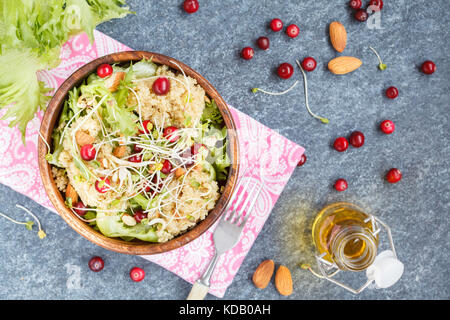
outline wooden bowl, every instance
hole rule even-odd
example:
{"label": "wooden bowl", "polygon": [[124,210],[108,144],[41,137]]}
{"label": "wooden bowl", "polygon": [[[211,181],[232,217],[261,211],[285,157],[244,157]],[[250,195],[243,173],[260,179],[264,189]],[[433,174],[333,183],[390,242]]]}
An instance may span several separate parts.
{"label": "wooden bowl", "polygon": [[210,98],[214,99],[224,119],[225,124],[228,129],[228,152],[231,162],[229,173],[224,189],[215,207],[204,220],[188,231],[165,243],[152,243],[136,240],[128,242],[117,238],[109,238],[97,231],[81,220],[65,205],[63,196],[56,185],[51,172],[51,167],[45,159],[48,150],[41,138],[38,144],[38,159],[41,176],[46,192],[54,207],[66,222],[77,232],[92,242],[107,249],[126,254],[147,255],[162,253],[178,248],[192,241],[208,230],[220,216],[223,210],[229,201],[235,187],[239,171],[238,163],[239,155],[238,140],[236,134],[236,127],[228,107],[223,99],[214,87],[201,75],[186,65],[172,58],[160,54],[143,51],[129,51],[111,54],[101,57],[85,65],[73,73],[59,88],[51,100],[44,115],[40,130],[43,137],[52,148],[52,142],[51,135],[70,90],[79,85],[87,76],[96,71],[97,67],[103,63],[114,64],[136,62],[144,59],[150,59],[157,64],[166,65],[175,70],[179,70],[179,65],[187,75],[197,80],[198,84],[202,87]]}

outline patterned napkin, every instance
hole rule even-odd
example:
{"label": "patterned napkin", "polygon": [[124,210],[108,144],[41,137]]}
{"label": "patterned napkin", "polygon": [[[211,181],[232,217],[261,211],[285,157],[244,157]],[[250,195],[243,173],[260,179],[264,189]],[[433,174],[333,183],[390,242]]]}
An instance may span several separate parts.
{"label": "patterned napkin", "polygon": [[[251,179],[255,183],[263,180],[265,185],[236,246],[220,257],[211,279],[210,293],[222,298],[264,224],[284,187],[300,159],[304,149],[253,119],[230,106],[236,126],[240,145],[241,159],[241,174],[247,167],[251,168],[242,179]],[[26,147],[22,143],[20,133],[16,128],[10,129],[5,121],[0,121],[0,182],[29,197],[50,210],[55,211],[43,188],[38,168],[37,153],[38,132],[42,113],[27,126]],[[95,42],[91,45],[86,34],[76,36],[62,46],[61,57],[62,62],[57,68],[39,73],[39,78],[52,88],[56,88],[79,67],[96,58],[113,52],[126,51],[132,49],[95,30]],[[195,240],[182,247],[163,254],[144,256],[142,257],[156,263],[173,272],[187,281],[193,283],[202,275],[214,253],[212,234],[216,225]],[[4,109],[0,114],[4,115]]]}

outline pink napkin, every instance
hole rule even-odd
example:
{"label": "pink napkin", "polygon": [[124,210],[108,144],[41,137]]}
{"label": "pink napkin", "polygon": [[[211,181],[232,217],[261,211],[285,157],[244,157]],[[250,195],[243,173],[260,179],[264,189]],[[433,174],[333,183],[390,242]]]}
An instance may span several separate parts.
{"label": "pink napkin", "polygon": [[[241,157],[240,161],[241,173],[250,167],[244,179],[250,179],[255,182],[264,181],[265,185],[236,246],[220,257],[211,281],[210,293],[222,298],[263,226],[284,187],[300,159],[304,149],[246,115],[231,107],[232,114],[238,129]],[[16,128],[10,129],[5,121],[0,121],[0,182],[29,197],[50,210],[55,211],[44,190],[40,177],[37,158],[37,148],[38,134],[41,118],[41,114],[28,125],[25,147],[21,141],[20,133]],[[57,68],[39,73],[39,79],[46,82],[48,86],[56,88],[79,67],[96,58],[107,54],[132,49],[95,30],[95,42],[90,44],[87,36],[83,34],[74,37],[62,46],[61,55],[62,62]],[[196,240],[181,248],[162,254],[142,257],[156,263],[173,272],[187,281],[194,283],[202,274],[214,254],[212,235],[215,225]],[[4,115],[4,109],[0,114]]]}

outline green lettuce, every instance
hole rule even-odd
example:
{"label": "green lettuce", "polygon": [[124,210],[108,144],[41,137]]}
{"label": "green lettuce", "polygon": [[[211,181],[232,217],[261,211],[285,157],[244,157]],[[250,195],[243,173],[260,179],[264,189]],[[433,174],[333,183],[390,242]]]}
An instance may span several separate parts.
{"label": "green lettuce", "polygon": [[110,19],[123,17],[130,13],[123,0],[16,0],[12,1],[0,1],[0,62],[2,69],[0,75],[0,108],[9,107],[2,119],[8,119],[11,127],[17,126],[21,132],[24,139],[28,121],[33,119],[38,109],[44,110],[49,97],[47,95],[51,89],[45,87],[44,83],[38,80],[36,73],[38,71],[56,67],[60,61],[59,57],[61,45],[74,35],[83,31],[87,33],[91,41],[93,41],[93,30],[99,24]]}
{"label": "green lettuce", "polygon": [[153,227],[140,223],[135,225],[131,227],[124,224],[121,220],[120,215],[107,215],[102,212],[97,212],[97,226],[102,234],[108,237],[124,237],[128,240],[132,240],[132,238],[136,238],[145,241],[154,242],[158,242],[158,237]]}

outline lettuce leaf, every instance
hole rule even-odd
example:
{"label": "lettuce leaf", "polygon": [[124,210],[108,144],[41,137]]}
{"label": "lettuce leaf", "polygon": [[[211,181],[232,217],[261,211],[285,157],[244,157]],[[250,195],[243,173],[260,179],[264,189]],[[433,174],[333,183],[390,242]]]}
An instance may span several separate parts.
{"label": "lettuce leaf", "polygon": [[132,238],[136,238],[145,241],[154,242],[158,242],[158,237],[155,231],[152,226],[145,225],[141,223],[131,227],[125,225],[121,220],[119,215],[107,215],[102,212],[97,212],[97,225],[101,233],[108,237],[125,237],[128,239]]}
{"label": "lettuce leaf", "polygon": [[36,112],[39,108],[43,110],[49,98],[47,95],[50,90],[37,78],[36,71],[57,67],[60,61],[59,57],[61,45],[74,35],[83,31],[87,33],[92,42],[93,38],[93,30],[100,23],[115,18],[120,18],[130,13],[123,0],[15,0],[13,1],[0,1],[0,61],[2,68],[0,76],[0,108],[9,107],[3,119],[10,119],[10,127],[18,126],[24,140],[27,123],[34,118]]}

